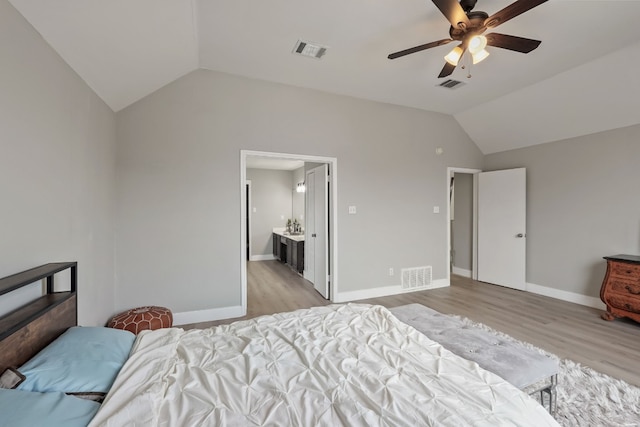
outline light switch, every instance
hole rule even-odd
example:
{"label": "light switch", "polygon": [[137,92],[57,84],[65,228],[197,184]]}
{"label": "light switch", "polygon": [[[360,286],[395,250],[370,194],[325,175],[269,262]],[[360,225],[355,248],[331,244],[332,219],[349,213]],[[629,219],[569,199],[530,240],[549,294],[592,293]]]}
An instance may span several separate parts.
{"label": "light switch", "polygon": [[357,210],[356,211],[356,206],[349,206],[348,209],[348,213],[351,214],[356,214]]}
{"label": "light switch", "polygon": [[433,209],[433,213],[436,214],[440,213],[440,209],[439,206],[434,206]]}
{"label": "light switch", "polygon": [[256,207],[253,207],[252,212],[254,213],[258,212],[257,211]]}

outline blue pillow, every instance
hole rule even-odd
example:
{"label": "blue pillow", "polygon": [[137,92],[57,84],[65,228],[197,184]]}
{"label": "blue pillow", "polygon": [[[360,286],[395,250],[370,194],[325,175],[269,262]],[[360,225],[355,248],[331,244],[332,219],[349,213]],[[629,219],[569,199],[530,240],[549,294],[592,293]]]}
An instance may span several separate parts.
{"label": "blue pillow", "polygon": [[67,393],[96,392],[104,393],[108,392],[122,366],[126,362],[136,336],[130,332],[122,330],[102,327],[72,327],[18,369],[27,378],[18,386],[18,390],[44,392],[60,391]]}
{"label": "blue pillow", "polygon": [[98,403],[66,395],[60,392],[46,393],[38,393],[7,389],[0,389],[0,426],[23,427],[86,427],[100,407]]}

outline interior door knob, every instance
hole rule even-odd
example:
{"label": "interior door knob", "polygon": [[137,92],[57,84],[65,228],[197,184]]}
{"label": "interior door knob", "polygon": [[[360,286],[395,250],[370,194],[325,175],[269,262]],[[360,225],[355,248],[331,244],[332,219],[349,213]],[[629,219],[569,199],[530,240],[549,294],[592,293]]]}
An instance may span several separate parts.
{"label": "interior door knob", "polygon": [[519,233],[515,236],[518,238],[523,238],[526,236],[522,233]]}

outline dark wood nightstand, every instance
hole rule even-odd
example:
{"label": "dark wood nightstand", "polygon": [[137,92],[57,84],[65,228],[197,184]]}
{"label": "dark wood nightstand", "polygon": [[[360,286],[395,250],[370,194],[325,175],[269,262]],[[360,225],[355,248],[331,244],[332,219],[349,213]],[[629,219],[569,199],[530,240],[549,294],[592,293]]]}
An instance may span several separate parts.
{"label": "dark wood nightstand", "polygon": [[640,256],[630,255],[616,255],[604,257],[607,261],[607,271],[601,288],[600,297],[607,307],[607,312],[601,315],[602,319],[610,321],[618,317],[628,317],[640,323]]}

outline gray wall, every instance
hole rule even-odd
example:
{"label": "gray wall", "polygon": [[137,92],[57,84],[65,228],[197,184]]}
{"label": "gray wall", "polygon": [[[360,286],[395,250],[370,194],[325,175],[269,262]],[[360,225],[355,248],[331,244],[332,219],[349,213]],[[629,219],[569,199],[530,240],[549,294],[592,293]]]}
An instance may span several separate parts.
{"label": "gray wall", "polygon": [[115,115],[43,40],[40,36],[6,0],[0,0],[0,94],[0,199],[2,203],[2,220],[0,224],[0,278],[47,262],[78,261],[78,282],[79,323],[86,325],[103,325],[114,311],[114,234],[115,170]]}
{"label": "gray wall", "polygon": [[598,297],[606,266],[603,256],[623,253],[640,254],[640,198],[637,193],[640,180],[640,125],[638,125],[548,144],[490,155],[485,157],[487,170],[521,167],[527,167],[527,282],[589,296]]}
{"label": "gray wall", "polygon": [[453,266],[460,269],[471,271],[472,267],[473,206],[473,175],[464,173],[455,173],[454,178],[455,191],[454,192],[454,219],[451,224],[452,236],[452,248],[454,251]]}
{"label": "gray wall", "polygon": [[[272,240],[272,232],[274,227],[285,227],[287,219],[292,218],[292,179],[293,173],[290,171],[258,169],[247,169],[246,176],[251,182],[252,208],[256,207],[256,212],[251,214],[252,227],[251,246],[251,256],[272,255],[273,251]],[[284,220],[280,218],[284,216]]]}
{"label": "gray wall", "polygon": [[[334,157],[338,158],[338,246],[339,292],[398,285],[400,276],[388,277],[387,268],[433,265],[434,280],[446,278],[448,263],[446,235],[446,215],[432,213],[434,205],[444,207],[449,195],[446,190],[447,166],[479,168],[484,157],[451,116],[373,102],[198,69],[117,113],[118,140],[117,243],[118,281],[116,295],[118,308],[142,304],[166,304],[177,312],[241,305],[240,153],[241,149]],[[358,205],[358,215],[347,215],[347,205]],[[446,152],[438,157],[434,150],[440,145]]]}
{"label": "gray wall", "polygon": [[[48,262],[67,260],[79,261],[79,320],[82,325],[103,324],[115,310],[143,304],[167,305],[177,312],[240,305],[240,149],[338,157],[339,290],[344,292],[399,284],[399,278],[386,275],[388,269],[432,264],[435,280],[446,277],[446,217],[432,213],[433,207],[447,204],[446,167],[482,168],[484,158],[488,169],[528,167],[528,282],[596,297],[606,268],[601,256],[619,253],[640,253],[640,199],[636,196],[639,179],[640,127],[635,126],[536,147],[483,156],[451,116],[253,80],[205,70],[194,71],[117,114],[117,118],[6,0],[0,0],[0,56],[2,60],[0,111],[0,191],[4,212],[0,225],[0,277]],[[347,215],[348,205],[357,205],[358,215]],[[434,154],[439,145],[446,151],[441,157]]]}

